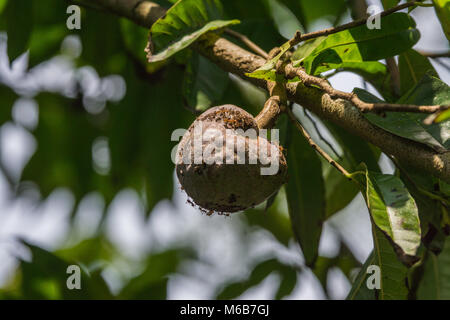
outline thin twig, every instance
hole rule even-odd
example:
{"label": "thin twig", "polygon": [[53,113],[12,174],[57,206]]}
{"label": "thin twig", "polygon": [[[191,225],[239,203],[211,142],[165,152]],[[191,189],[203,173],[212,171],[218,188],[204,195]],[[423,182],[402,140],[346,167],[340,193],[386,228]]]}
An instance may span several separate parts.
{"label": "thin twig", "polygon": [[439,58],[446,58],[450,57],[450,51],[446,52],[437,53],[433,53],[421,51],[417,51],[421,54],[426,57],[434,59]]}
{"label": "thin twig", "polygon": [[307,74],[302,68],[294,68],[291,63],[285,66],[285,72],[288,78],[293,78],[297,77],[306,85],[313,85],[317,86],[330,95],[333,99],[340,98],[351,102],[362,112],[373,112],[380,113],[389,111],[394,112],[401,112],[424,113],[430,114],[449,109],[450,106],[445,105],[421,106],[406,104],[373,103],[368,103],[363,101],[354,93],[348,93],[335,89],[324,79]]}
{"label": "thin twig", "polygon": [[322,149],[316,144],[309,134],[303,127],[299,122],[295,116],[290,108],[286,108],[285,110],[291,121],[299,131],[300,131],[312,148],[316,150],[323,158],[340,172],[346,177],[352,181],[352,177],[350,173],[338,163],[329,155]]}
{"label": "thin twig", "polygon": [[[292,45],[295,45],[303,41],[323,36],[327,36],[338,32],[352,28],[366,24],[369,17],[368,18],[364,18],[356,20],[352,22],[335,27],[325,29],[301,35],[301,36],[296,38],[296,40],[292,42]],[[403,9],[418,5],[424,5],[419,1],[415,1],[413,2],[408,2],[391,8],[380,13],[379,12],[380,17],[386,16]]]}
{"label": "thin twig", "polygon": [[305,115],[313,125],[314,128],[318,135],[320,140],[324,142],[332,151],[339,159],[342,159],[338,152],[337,151],[334,147],[322,134],[318,126],[317,122],[309,113],[305,108],[301,108],[303,109],[304,116]]}
{"label": "thin twig", "polygon": [[226,27],[225,32],[226,33],[242,42],[250,49],[255,53],[266,59],[268,58],[269,54],[252,41],[246,36],[240,33]]}

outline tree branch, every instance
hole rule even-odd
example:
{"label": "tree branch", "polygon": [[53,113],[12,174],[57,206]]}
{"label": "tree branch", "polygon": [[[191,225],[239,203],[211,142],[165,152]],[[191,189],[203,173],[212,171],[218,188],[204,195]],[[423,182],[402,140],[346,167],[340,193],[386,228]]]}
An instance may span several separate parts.
{"label": "tree branch", "polygon": [[357,95],[353,93],[349,93],[338,90],[332,87],[327,80],[322,78],[313,76],[308,74],[301,68],[295,68],[290,64],[285,65],[285,71],[288,78],[293,78],[297,77],[306,85],[316,85],[327,93],[333,98],[338,98],[347,100],[353,103],[357,108],[363,112],[374,112],[379,113],[391,111],[392,112],[402,112],[425,113],[434,113],[446,110],[450,108],[450,106],[435,105],[431,106],[421,106],[406,104],[373,103],[367,103],[359,99]]}
{"label": "tree branch", "polygon": [[[362,18],[351,22],[335,27],[325,29],[305,34],[302,35],[295,40],[291,45],[295,45],[301,42],[311,39],[323,36],[327,36],[341,31],[349,29],[366,24],[368,19],[369,18]],[[396,6],[384,11],[379,14],[382,17],[386,16],[409,7],[420,5],[424,5],[419,1],[406,2],[407,3]]]}
{"label": "tree branch", "polygon": [[[384,153],[393,156],[401,162],[425,171],[450,183],[450,152],[438,153],[424,145],[392,134],[374,125],[365,119],[359,111],[348,101],[341,99],[334,99],[326,92],[317,88],[306,86],[300,82],[286,84],[288,99],[297,103],[310,110],[320,117],[327,119],[342,127],[352,133],[379,147]],[[247,51],[214,33],[210,33],[201,38],[194,46],[197,51],[226,71],[240,76],[260,87],[267,89],[267,82],[263,80],[245,78],[245,73],[251,73],[263,65],[266,60]],[[137,0],[90,0],[90,3],[104,4],[105,8],[117,14],[128,18],[148,28],[156,20],[156,16],[149,13],[162,12],[161,8],[157,10],[151,2],[141,2]],[[117,7],[113,4],[126,1],[127,6],[117,5]]]}

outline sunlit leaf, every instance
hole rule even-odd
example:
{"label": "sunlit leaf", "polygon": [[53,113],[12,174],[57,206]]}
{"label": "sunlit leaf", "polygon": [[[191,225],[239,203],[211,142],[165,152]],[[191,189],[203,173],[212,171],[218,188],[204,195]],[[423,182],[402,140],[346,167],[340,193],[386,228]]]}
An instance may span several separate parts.
{"label": "sunlit leaf", "polygon": [[442,28],[448,40],[450,41],[450,1],[448,0],[433,0],[433,3],[435,7],[436,13],[441,23]]}
{"label": "sunlit leaf", "polygon": [[220,1],[214,0],[180,0],[168,10],[166,14],[152,25],[150,32],[149,54],[148,57],[149,62],[155,62],[167,59],[176,53],[192,44],[201,36],[207,32],[223,28],[227,26],[239,23],[239,20],[219,20],[222,15],[222,6]]}
{"label": "sunlit leaf", "polygon": [[349,63],[367,61],[376,61],[385,58],[394,56],[412,47],[419,39],[420,35],[412,18],[404,13],[395,13],[381,19],[382,29],[368,29],[366,25],[346,30],[330,35],[305,59],[301,63],[308,73],[314,74],[318,74],[325,71],[341,67],[343,63]]}
{"label": "sunlit leaf", "polygon": [[354,175],[361,184],[364,197],[366,201],[373,223],[400,249],[399,256],[405,263],[409,263],[415,256],[421,240],[421,233],[420,224],[417,206],[414,200],[400,179],[396,176],[372,172],[366,169],[360,173]]}

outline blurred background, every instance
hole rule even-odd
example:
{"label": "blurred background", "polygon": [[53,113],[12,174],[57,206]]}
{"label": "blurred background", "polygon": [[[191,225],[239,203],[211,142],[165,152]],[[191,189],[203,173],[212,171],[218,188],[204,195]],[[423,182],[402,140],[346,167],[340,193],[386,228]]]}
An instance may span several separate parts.
{"label": "blurred background", "polygon": [[[7,46],[8,37],[21,37],[20,32],[8,31],[0,21],[0,144],[0,298],[113,298],[203,299],[222,298],[260,299],[344,299],[351,288],[351,281],[373,248],[368,210],[360,194],[325,222],[320,242],[319,258],[313,270],[306,266],[300,249],[292,234],[284,191],[280,191],[273,205],[265,213],[265,205],[229,216],[207,216],[187,203],[187,197],[179,188],[170,155],[177,142],[169,140],[175,128],[187,128],[196,116],[182,105],[181,88],[184,68],[178,64],[146,66],[144,49],[148,32],[127,21],[105,13],[82,9],[81,30],[67,30],[66,25],[68,2],[45,0],[46,4],[32,10],[34,29],[27,49],[13,55]],[[251,13],[241,8],[238,0],[224,6],[228,18],[241,18],[244,22],[237,28],[266,50],[282,43],[298,30],[312,31],[351,21],[351,6],[343,0],[287,1],[266,0]],[[265,93],[236,77],[222,73],[224,87],[221,97],[215,103],[235,103],[256,114],[266,99]],[[448,43],[432,8],[417,8],[412,12],[422,36],[415,49],[430,52],[448,51]],[[340,72],[329,78],[334,87],[349,92],[356,87],[365,87],[373,93],[378,93],[354,73]],[[79,264],[87,276],[82,278],[82,291],[68,293],[64,291],[67,264]],[[450,82],[449,58],[431,60],[443,82]],[[311,122],[302,111],[300,106],[296,106],[297,112],[315,140],[326,148]],[[25,19],[5,12],[6,1],[0,1],[1,19]],[[394,172],[390,161],[382,155],[379,163],[384,172]],[[323,125],[319,124],[320,135],[339,148]],[[380,1],[367,1],[372,4],[382,7]],[[299,16],[298,5],[303,8],[303,16]]]}

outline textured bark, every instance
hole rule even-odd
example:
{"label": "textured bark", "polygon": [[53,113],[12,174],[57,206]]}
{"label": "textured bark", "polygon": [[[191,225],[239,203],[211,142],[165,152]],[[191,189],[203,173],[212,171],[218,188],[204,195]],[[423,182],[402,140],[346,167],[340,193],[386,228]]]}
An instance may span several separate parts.
{"label": "textured bark", "polygon": [[[307,87],[299,82],[287,84],[288,98],[313,112],[319,116],[333,122],[354,134],[377,146],[385,153],[393,156],[405,164],[425,171],[450,183],[450,152],[438,153],[424,145],[415,142],[392,134],[370,123],[362,115],[350,102],[340,99],[333,99],[326,93],[314,87]],[[249,52],[227,40],[212,33],[201,38],[195,45],[195,49],[204,56],[225,70],[245,78],[261,88],[268,89],[267,82],[260,80],[245,77],[245,73],[254,71],[265,63],[265,59]],[[103,8],[119,15],[129,18],[141,26],[148,27],[164,14],[165,10],[150,2],[134,0],[90,0],[89,5]],[[73,2],[83,4],[82,0]]]}

